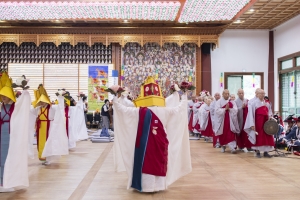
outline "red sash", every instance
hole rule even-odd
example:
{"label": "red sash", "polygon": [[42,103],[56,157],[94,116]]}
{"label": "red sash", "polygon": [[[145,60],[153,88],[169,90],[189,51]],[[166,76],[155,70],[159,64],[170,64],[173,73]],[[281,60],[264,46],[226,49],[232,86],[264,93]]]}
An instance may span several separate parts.
{"label": "red sash", "polygon": [[[14,110],[15,103],[12,103],[9,110],[7,112],[5,105],[3,104],[2,106],[5,112],[4,116],[1,118],[0,119],[0,124],[2,127],[2,124],[7,123],[5,122],[10,123],[10,121],[12,113]],[[4,120],[4,119],[7,114],[9,117],[9,119],[8,120]],[[1,129],[2,129],[0,126],[0,136],[1,134]],[[9,135],[10,133],[10,125],[9,127]]]}
{"label": "red sash", "polygon": [[[48,139],[50,124],[51,119],[50,121],[48,117],[49,116],[49,112],[50,106],[49,104],[43,112],[41,107],[41,112],[38,117],[36,122],[37,138],[37,148],[39,144],[39,138],[41,123],[43,122],[47,122],[46,138],[46,140]],[[42,120],[41,121],[40,116],[43,115],[45,116],[46,120]]]}
{"label": "red sash", "polygon": [[65,107],[65,111],[66,125],[66,131],[68,138],[69,136],[69,126],[68,128],[69,122],[69,106],[67,106]]}

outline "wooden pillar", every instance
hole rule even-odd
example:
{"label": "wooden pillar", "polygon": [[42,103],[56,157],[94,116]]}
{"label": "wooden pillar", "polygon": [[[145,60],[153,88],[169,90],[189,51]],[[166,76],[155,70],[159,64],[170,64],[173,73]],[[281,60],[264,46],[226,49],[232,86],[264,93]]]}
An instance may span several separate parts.
{"label": "wooden pillar", "polygon": [[120,85],[121,83],[120,77],[121,71],[121,64],[122,66],[121,57],[121,45],[118,43],[112,43],[112,64],[114,65],[114,69],[117,70],[118,70],[119,78],[118,84]]}
{"label": "wooden pillar", "polygon": [[201,81],[202,79],[202,75],[201,77],[202,72],[201,67],[202,69],[201,62],[201,49],[200,47],[196,47],[196,74],[195,72],[196,80],[196,95],[200,95],[199,94],[201,90],[202,81]]}
{"label": "wooden pillar", "polygon": [[275,101],[274,94],[275,83],[274,80],[274,33],[275,32],[271,31],[269,33],[269,51],[268,68],[268,95],[269,99],[272,103],[273,108],[274,110],[274,99]]}
{"label": "wooden pillar", "polygon": [[204,90],[206,90],[210,92],[211,94],[212,90],[211,92],[212,87],[211,86],[212,82],[211,77],[211,53],[210,55],[211,49],[211,44],[209,43],[204,43],[201,47],[201,71],[202,69],[201,78],[202,85],[201,91]]}

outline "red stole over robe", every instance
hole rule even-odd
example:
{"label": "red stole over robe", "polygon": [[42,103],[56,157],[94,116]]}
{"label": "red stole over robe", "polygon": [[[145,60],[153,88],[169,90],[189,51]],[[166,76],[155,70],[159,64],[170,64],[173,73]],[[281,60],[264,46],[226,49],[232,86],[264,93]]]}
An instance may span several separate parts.
{"label": "red stole over robe", "polygon": [[248,134],[244,131],[244,127],[248,113],[248,104],[247,106],[243,108],[243,123],[241,132],[238,136],[237,134],[237,144],[240,149],[246,148],[245,147],[250,149],[253,145],[249,140],[248,138]]}
{"label": "red stole over robe", "polygon": [[166,133],[164,129],[163,125],[159,119],[150,109],[146,108],[140,108],[139,115],[139,121],[136,139],[134,161],[132,183],[131,187],[132,187],[142,192],[142,173],[157,176],[166,176],[167,171],[168,153],[168,144],[169,144]]}
{"label": "red stole over robe", "polygon": [[190,114],[190,118],[188,124],[188,128],[190,132],[193,132],[193,109],[192,111],[193,106],[190,106],[191,109]]}
{"label": "red stole over robe", "polygon": [[69,137],[69,106],[67,106],[65,107],[65,111],[66,125],[66,129],[67,137]]}
{"label": "red stole over robe", "polygon": [[263,128],[264,127],[264,123],[269,120],[268,112],[268,108],[265,106],[261,106],[255,110],[255,128],[258,135],[256,135],[256,144],[251,146],[257,146],[255,147],[264,146],[273,146],[275,145],[274,141],[274,137],[271,135],[266,134]]}
{"label": "red stole over robe", "polygon": [[[195,129],[199,132],[203,132],[199,129],[201,128],[199,123],[199,119],[198,119],[194,127],[193,126],[193,131]],[[197,108],[198,109],[203,105],[203,101]]]}
{"label": "red stole over robe", "polygon": [[[230,130],[230,119],[229,110],[226,110],[225,112],[224,121],[223,132],[220,136],[219,134],[219,141],[221,146],[226,145],[231,142],[234,141],[235,141],[235,133]],[[228,105],[229,103],[229,108],[233,108],[233,105],[229,100]],[[225,105],[221,108],[225,108],[226,107],[226,103]]]}
{"label": "red stole over robe", "polygon": [[204,136],[209,137],[213,137],[214,133],[213,131],[211,119],[210,114],[209,112],[208,117],[208,123],[206,129],[201,131],[201,135]]}

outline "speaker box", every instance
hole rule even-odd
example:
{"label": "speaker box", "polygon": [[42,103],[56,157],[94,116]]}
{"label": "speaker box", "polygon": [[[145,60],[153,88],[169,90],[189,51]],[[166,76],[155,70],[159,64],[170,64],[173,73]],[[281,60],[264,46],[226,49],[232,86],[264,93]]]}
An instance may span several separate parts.
{"label": "speaker box", "polygon": [[204,54],[210,54],[211,48],[211,43],[203,43],[201,46],[201,50],[203,53]]}

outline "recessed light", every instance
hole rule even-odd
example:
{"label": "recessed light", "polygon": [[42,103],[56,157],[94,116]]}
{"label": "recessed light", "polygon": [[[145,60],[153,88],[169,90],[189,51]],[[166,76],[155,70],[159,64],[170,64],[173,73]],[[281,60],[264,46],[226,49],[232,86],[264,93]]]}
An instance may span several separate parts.
{"label": "recessed light", "polygon": [[248,10],[251,12],[252,12],[256,11],[253,9]]}
{"label": "recessed light", "polygon": [[7,21],[1,20],[0,19],[0,23],[3,23]]}
{"label": "recessed light", "polygon": [[245,22],[243,21],[242,21],[239,19],[234,22],[233,23],[237,24]]}
{"label": "recessed light", "polygon": [[129,21],[126,19],[123,21],[126,23]]}

